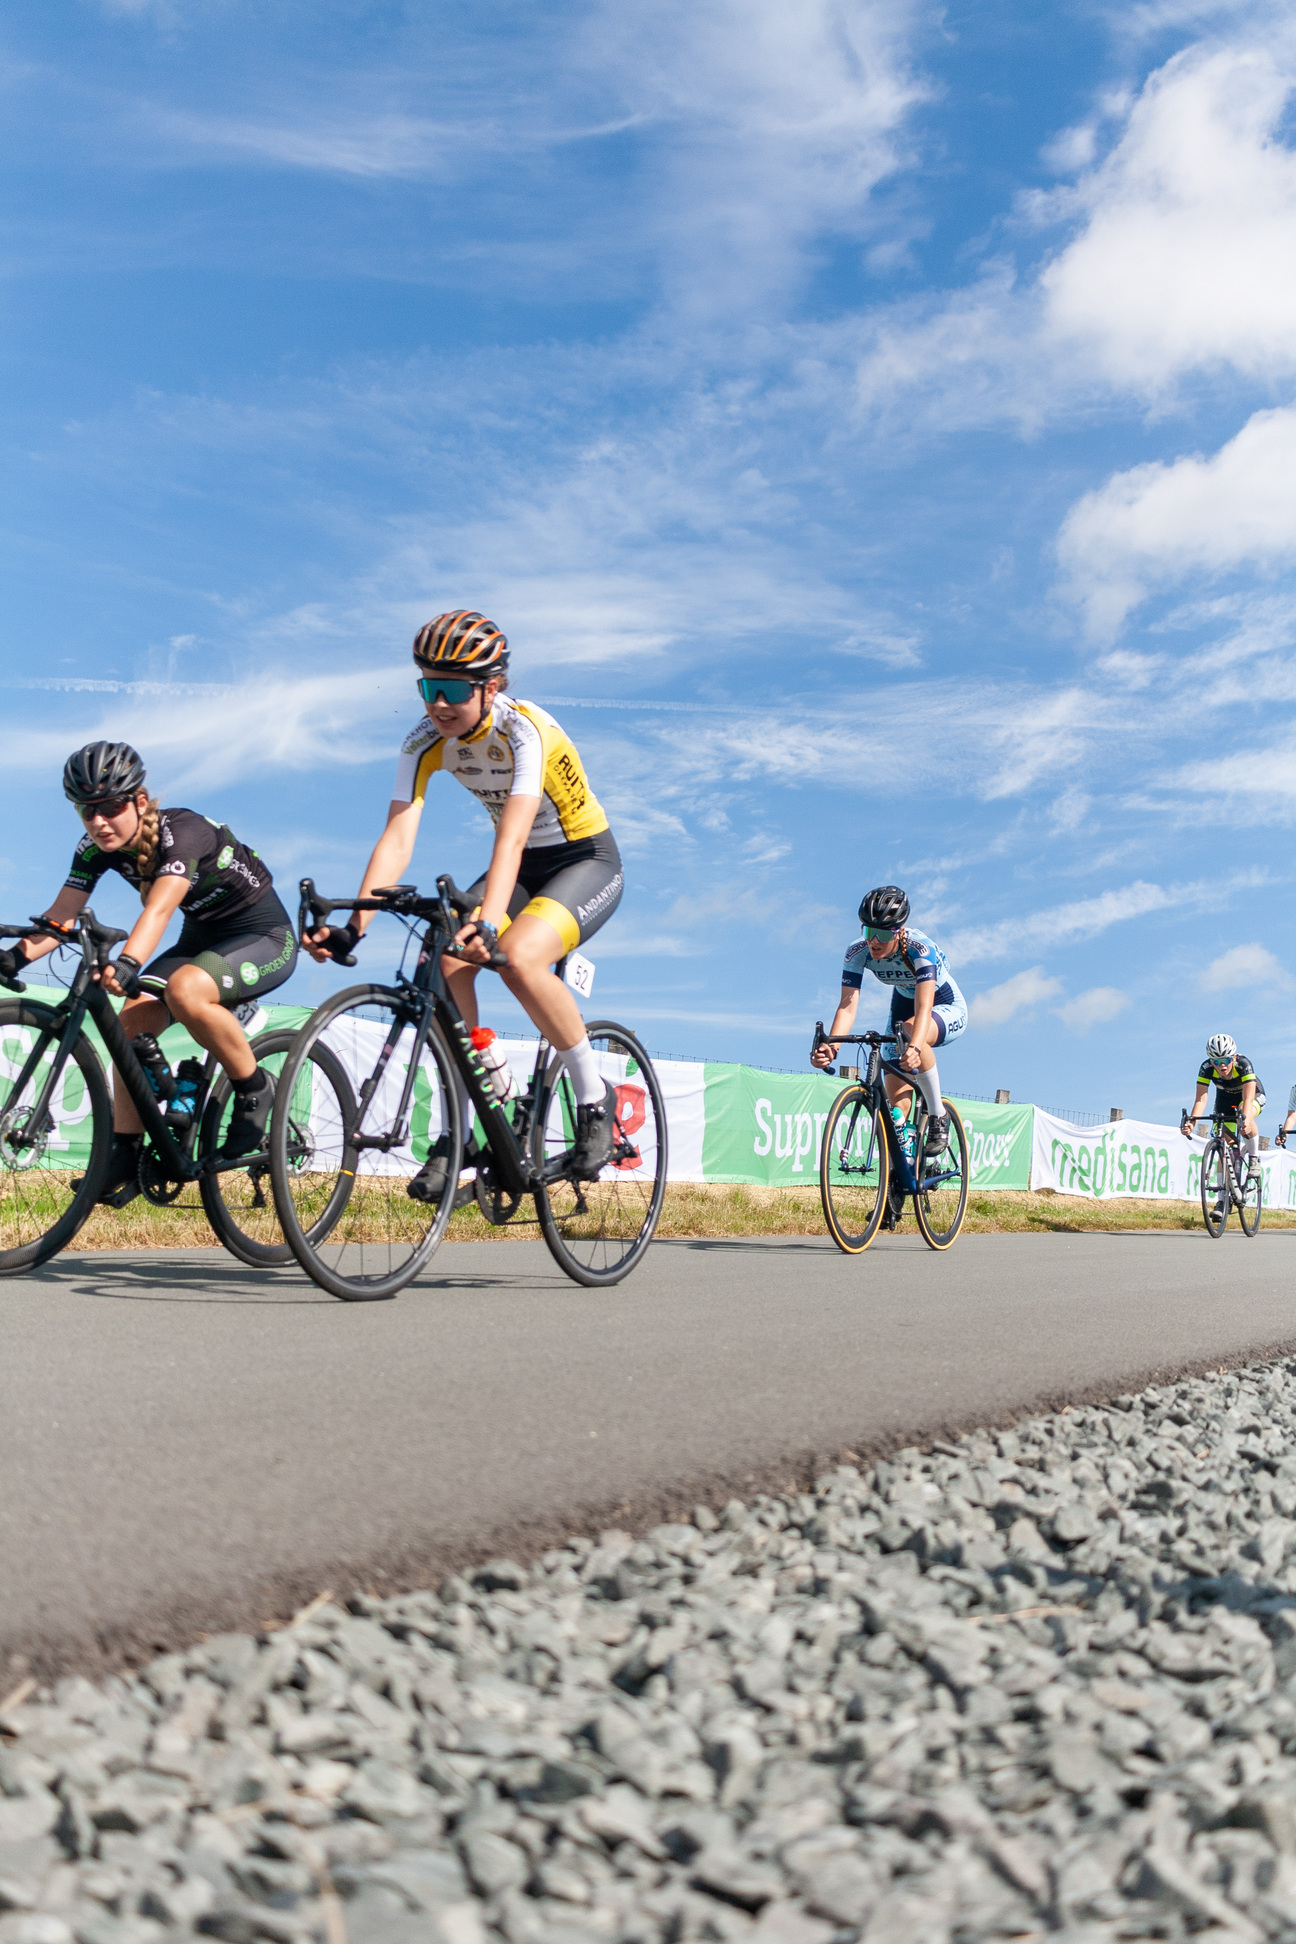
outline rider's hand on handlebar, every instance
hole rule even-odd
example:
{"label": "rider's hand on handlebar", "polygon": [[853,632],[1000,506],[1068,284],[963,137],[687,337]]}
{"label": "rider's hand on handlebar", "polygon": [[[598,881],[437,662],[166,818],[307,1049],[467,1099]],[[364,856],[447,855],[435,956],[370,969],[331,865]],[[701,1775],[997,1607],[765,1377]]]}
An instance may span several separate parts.
{"label": "rider's hand on handlebar", "polygon": [[836,1042],[825,1041],[812,1051],[810,1056],[811,1064],[817,1068],[824,1069],[832,1066],[836,1060],[839,1048]]}
{"label": "rider's hand on handlebar", "polygon": [[479,965],[489,965],[498,949],[498,933],[495,927],[479,918],[473,918],[460,928],[453,941],[454,953],[469,963]]}
{"label": "rider's hand on handlebar", "polygon": [[324,925],[312,932],[303,932],[302,943],[311,958],[321,963],[345,963],[359,941],[360,935],[351,923],[342,926]]}
{"label": "rider's hand on handlebar", "polygon": [[0,948],[0,980],[12,983],[28,968],[30,961],[20,947],[16,946],[11,948]]}
{"label": "rider's hand on handlebar", "polygon": [[103,966],[97,976],[104,989],[113,997],[134,998],[141,995],[142,989],[139,979],[140,963],[128,954],[121,953],[116,961]]}

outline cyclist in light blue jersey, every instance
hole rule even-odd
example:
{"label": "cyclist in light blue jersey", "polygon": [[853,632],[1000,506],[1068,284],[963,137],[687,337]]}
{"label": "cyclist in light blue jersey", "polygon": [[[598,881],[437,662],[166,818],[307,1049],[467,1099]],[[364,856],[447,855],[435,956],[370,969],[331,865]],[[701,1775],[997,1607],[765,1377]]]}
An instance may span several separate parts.
{"label": "cyclist in light blue jersey", "polygon": [[929,1112],[926,1154],[937,1155],[949,1146],[949,1117],[943,1110],[935,1050],[964,1031],[968,1009],[941,949],[928,935],[906,925],[910,908],[907,896],[895,886],[884,886],[867,893],[858,910],[864,935],[848,947],[843,965],[841,998],[826,1041],[811,1057],[815,1066],[832,1066],[839,1050],[834,1036],[852,1032],[865,970],[891,989],[891,1027],[905,1043],[899,1060],[885,1062],[884,1082],[891,1105],[907,1113],[911,1087],[906,1075],[912,1074]]}

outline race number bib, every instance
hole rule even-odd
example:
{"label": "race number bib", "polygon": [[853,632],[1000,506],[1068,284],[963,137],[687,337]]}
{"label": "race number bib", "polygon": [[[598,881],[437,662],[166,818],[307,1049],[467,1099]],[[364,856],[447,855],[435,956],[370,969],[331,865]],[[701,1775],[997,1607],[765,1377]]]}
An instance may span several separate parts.
{"label": "race number bib", "polygon": [[583,997],[589,997],[592,991],[596,966],[577,951],[567,955],[565,971],[565,982],[576,992]]}

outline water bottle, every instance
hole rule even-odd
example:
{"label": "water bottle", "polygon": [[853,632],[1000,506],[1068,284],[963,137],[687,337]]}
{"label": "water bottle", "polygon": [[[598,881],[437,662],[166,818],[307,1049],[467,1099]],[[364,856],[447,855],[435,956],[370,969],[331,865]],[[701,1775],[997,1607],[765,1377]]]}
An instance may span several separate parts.
{"label": "water bottle", "polygon": [[486,1072],[497,1100],[502,1103],[518,1094],[519,1088],[506,1056],[492,1029],[477,1027],[471,1031],[471,1041]]}
{"label": "water bottle", "polygon": [[175,1091],[166,1115],[167,1125],[180,1130],[188,1128],[194,1120],[204,1079],[203,1063],[190,1057],[180,1063],[175,1074]]}
{"label": "water bottle", "polygon": [[892,1108],[892,1117],[895,1125],[899,1147],[906,1163],[912,1174],[915,1165],[917,1145],[917,1130],[909,1120],[896,1109]]}
{"label": "water bottle", "polygon": [[155,1096],[164,1103],[171,1101],[176,1089],[175,1078],[167,1060],[156,1038],[149,1034],[140,1034],[132,1043],[136,1058],[144,1071]]}

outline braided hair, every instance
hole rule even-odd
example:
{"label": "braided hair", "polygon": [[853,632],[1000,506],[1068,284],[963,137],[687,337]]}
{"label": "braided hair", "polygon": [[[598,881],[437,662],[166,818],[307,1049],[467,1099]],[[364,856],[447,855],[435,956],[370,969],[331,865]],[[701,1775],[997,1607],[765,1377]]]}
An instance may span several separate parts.
{"label": "braided hair", "polygon": [[133,847],[138,859],[141,902],[145,904],[157,875],[160,847],[160,811],[158,798],[151,796],[145,810],[141,813],[139,827]]}

